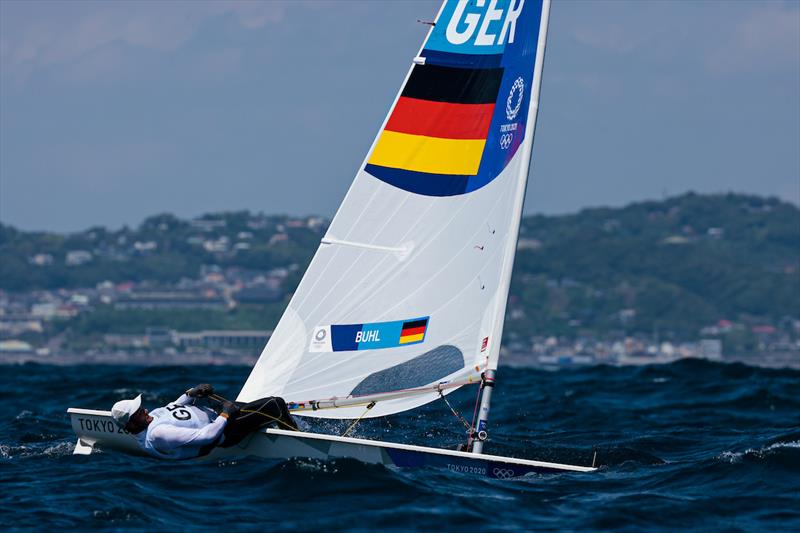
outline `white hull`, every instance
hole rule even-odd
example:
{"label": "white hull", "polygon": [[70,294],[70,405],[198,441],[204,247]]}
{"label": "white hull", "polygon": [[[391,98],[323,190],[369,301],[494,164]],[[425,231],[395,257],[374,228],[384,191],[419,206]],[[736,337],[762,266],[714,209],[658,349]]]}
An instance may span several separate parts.
{"label": "white hull", "polygon": [[[270,429],[254,434],[239,445],[231,448],[218,448],[203,459],[252,456],[268,459],[283,460],[293,458],[306,458],[322,460],[345,458],[353,459],[366,463],[398,467],[423,467],[438,468],[496,478],[510,478],[533,474],[577,472],[593,472],[594,468],[448,450],[419,446],[321,434]],[[78,440],[74,454],[90,454],[95,446],[134,454],[143,455],[134,438],[116,427],[108,411],[100,411],[70,408],[69,412]]]}

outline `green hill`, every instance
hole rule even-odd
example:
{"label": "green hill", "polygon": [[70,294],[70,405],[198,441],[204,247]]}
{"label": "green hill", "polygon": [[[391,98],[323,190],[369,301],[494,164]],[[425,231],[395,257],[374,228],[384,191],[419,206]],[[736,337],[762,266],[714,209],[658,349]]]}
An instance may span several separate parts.
{"label": "green hill", "polygon": [[742,195],[705,195],[689,194],[662,201],[636,203],[620,209],[588,209],[574,215],[553,217],[535,216],[526,218],[521,229],[522,245],[532,248],[518,252],[512,291],[527,319],[516,321],[515,329],[536,328],[563,333],[574,327],[596,330],[620,329],[643,332],[673,332],[682,336],[696,335],[698,327],[721,319],[776,322],[785,317],[800,317],[800,211],[796,206],[776,200]]}
{"label": "green hill", "polygon": [[[538,334],[572,336],[613,332],[657,334],[666,338],[694,338],[701,327],[722,320],[775,324],[800,317],[800,209],[778,199],[744,195],[700,195],[692,193],[664,200],[637,203],[621,208],[597,208],[562,216],[531,216],[524,218],[511,293],[507,329],[512,336]],[[215,214],[188,221],[167,214],[148,218],[137,228],[113,231],[97,227],[75,234],[24,232],[0,224],[0,289],[13,292],[94,286],[100,282],[151,281],[163,285],[198,276],[203,265],[263,270],[298,265],[284,283],[284,292],[291,293],[325,230],[326,221],[236,212]]]}

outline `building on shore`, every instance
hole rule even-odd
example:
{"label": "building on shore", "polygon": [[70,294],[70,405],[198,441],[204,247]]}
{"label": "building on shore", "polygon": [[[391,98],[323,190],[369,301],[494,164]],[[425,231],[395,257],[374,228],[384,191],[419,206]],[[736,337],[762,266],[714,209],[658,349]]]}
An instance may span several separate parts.
{"label": "building on shore", "polygon": [[121,310],[192,309],[225,310],[229,307],[225,299],[216,294],[209,294],[199,291],[164,290],[166,291],[138,291],[129,293],[122,296],[114,303],[114,309]]}
{"label": "building on shore", "polygon": [[260,350],[265,346],[272,332],[255,330],[205,330],[196,332],[173,332],[173,343],[183,349],[188,350],[197,348],[206,349]]}

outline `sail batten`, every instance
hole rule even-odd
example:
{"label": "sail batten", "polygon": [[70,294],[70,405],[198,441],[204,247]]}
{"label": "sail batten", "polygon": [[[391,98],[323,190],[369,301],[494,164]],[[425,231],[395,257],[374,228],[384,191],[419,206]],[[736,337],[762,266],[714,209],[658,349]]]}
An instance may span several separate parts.
{"label": "sail batten", "polygon": [[333,238],[323,238],[321,241],[322,244],[338,245],[343,246],[349,246],[358,248],[362,248],[370,250],[376,250],[385,252],[404,253],[408,251],[408,247],[398,246],[387,246],[341,240]]}
{"label": "sail batten", "polygon": [[[288,307],[238,397],[247,401],[266,395],[281,395],[289,402],[306,402],[308,398],[352,398],[363,394],[380,399],[366,416],[380,416],[413,408],[438,398],[436,387],[443,383],[474,382],[481,371],[495,364],[503,322],[496,316],[506,308],[509,251],[516,243],[522,172],[527,175],[530,137],[533,129],[530,115],[535,113],[534,63],[538,52],[543,0],[499,0],[482,4],[450,0],[443,2],[435,26],[431,28],[414,61],[374,141]],[[339,418],[364,416],[363,406],[346,403],[334,409],[302,411],[303,415]],[[423,392],[397,395],[397,388]]]}

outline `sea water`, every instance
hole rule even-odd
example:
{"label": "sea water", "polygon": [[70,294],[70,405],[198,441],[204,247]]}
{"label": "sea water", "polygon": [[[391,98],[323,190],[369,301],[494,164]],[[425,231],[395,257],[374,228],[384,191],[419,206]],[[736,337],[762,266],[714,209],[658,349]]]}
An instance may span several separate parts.
{"label": "sea water", "polygon": [[[461,473],[432,469],[396,469],[345,460],[324,462],[302,459],[279,461],[252,458],[214,462],[166,462],[109,452],[72,456],[75,440],[66,411],[68,407],[107,409],[118,400],[143,393],[144,405],[154,408],[174,399],[186,388],[200,382],[212,382],[221,395],[234,397],[250,370],[244,367],[43,366],[39,365],[0,366],[0,396],[4,415],[0,423],[0,524],[13,528],[95,528],[208,530],[229,529],[296,530],[450,530],[470,528],[497,530],[668,530],[683,529],[800,530],[800,371],[755,368],[737,364],[684,361],[669,365],[619,368],[599,366],[550,372],[523,368],[500,368],[493,403],[487,453],[588,465],[594,460],[603,467],[596,473],[537,476],[514,480],[492,480]],[[423,408],[384,419],[363,421],[353,431],[354,436],[451,448],[464,441],[464,426],[441,400]],[[476,387],[468,387],[449,396],[454,408],[469,420],[472,416]],[[340,434],[348,427],[345,422],[314,422],[312,430]]]}

